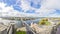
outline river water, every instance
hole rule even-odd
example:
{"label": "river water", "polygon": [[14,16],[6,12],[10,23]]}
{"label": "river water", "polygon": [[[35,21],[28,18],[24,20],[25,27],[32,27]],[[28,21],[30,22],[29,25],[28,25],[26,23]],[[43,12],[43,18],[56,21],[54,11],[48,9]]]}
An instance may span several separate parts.
{"label": "river water", "polygon": [[[26,23],[30,25],[33,21],[33,23],[37,23],[41,20],[40,19],[37,19],[33,20],[29,20],[25,21]],[[17,21],[19,22],[16,22],[16,25],[18,28],[22,26],[22,22],[21,21]]]}

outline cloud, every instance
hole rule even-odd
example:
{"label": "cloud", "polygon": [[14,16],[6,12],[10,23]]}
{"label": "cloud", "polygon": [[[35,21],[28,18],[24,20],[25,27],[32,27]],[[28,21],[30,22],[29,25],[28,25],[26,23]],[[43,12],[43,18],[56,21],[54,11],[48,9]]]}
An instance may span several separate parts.
{"label": "cloud", "polygon": [[[39,0],[35,2],[35,0],[32,1],[37,4],[38,3],[38,1],[40,1],[40,3],[39,3],[42,6],[38,9],[33,8],[30,6],[30,2],[31,0],[28,0],[29,2],[24,1],[22,2],[22,7],[25,10],[25,12],[30,9],[34,9],[36,13],[39,13],[35,15],[39,15],[40,17],[51,17],[52,14],[54,18],[56,14],[56,16],[59,17],[59,15],[56,13],[56,10],[60,10],[60,0]],[[58,12],[58,11],[57,12]]]}
{"label": "cloud", "polygon": [[[21,0],[22,5],[21,3],[20,7],[24,10],[24,12],[20,12],[16,10],[14,10],[13,6],[7,6],[9,7],[4,6],[7,4],[3,3],[0,3],[0,13],[2,10],[3,14],[4,12],[9,13],[6,15],[11,16],[15,15],[13,16],[26,16],[24,17],[28,16],[26,17],[30,16],[33,17],[31,16],[36,17],[60,17],[60,14],[59,16],[58,11],[55,10],[60,10],[60,0],[42,0],[39,4],[42,6],[38,9],[34,8],[30,6],[30,2],[24,1],[26,0]],[[35,10],[35,14],[30,13],[26,13],[28,9],[29,10],[30,9]],[[35,2],[36,1],[34,0],[33,0],[35,4],[36,3],[39,3],[37,1]],[[3,16],[5,15],[4,13]],[[41,0],[37,0],[39,1]],[[30,1],[31,0],[29,0],[29,1]],[[1,7],[2,7],[2,8],[1,9]],[[56,12],[57,12],[57,13],[56,14]],[[37,13],[37,14],[36,15],[36,13]],[[12,14],[13,14],[13,15],[12,15]]]}
{"label": "cloud", "polygon": [[[56,14],[57,17],[60,17],[55,11],[57,10],[60,10],[60,0],[43,0],[41,4],[41,8],[35,11],[39,13],[41,13],[39,14],[44,17],[48,16],[46,17],[51,17],[53,15],[54,18]],[[58,12],[59,11],[57,11],[57,12]]]}
{"label": "cloud", "polygon": [[43,5],[41,6],[46,8],[49,9],[60,9],[60,0],[46,0],[44,3],[43,1],[41,5]]}
{"label": "cloud", "polygon": [[[6,6],[6,4],[4,3],[0,3],[0,9],[1,7],[0,12],[1,13],[0,17],[32,17],[30,16],[35,17],[36,17],[36,14],[32,14],[21,12],[20,12],[16,10],[14,10],[13,6]],[[38,16],[38,15],[37,14],[37,16]]]}

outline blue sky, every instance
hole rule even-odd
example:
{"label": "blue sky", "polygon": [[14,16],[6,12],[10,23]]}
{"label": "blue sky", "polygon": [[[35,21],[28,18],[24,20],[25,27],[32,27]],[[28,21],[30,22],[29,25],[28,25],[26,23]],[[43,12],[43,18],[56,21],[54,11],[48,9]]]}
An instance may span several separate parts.
{"label": "blue sky", "polygon": [[[0,2],[4,3],[5,5],[6,3],[5,7],[11,7],[12,5],[13,10],[15,10],[20,13],[23,12],[21,13],[26,13],[38,15],[43,17],[60,17],[60,4],[59,6],[60,0],[32,0],[34,1],[30,0],[0,0]],[[51,15],[52,15],[53,16],[51,16]]]}
{"label": "blue sky", "polygon": [[[8,5],[5,6],[13,6],[14,9],[20,11],[24,12],[23,11],[23,8],[19,6],[23,3],[21,3],[21,0],[18,2],[16,1],[18,0],[0,0],[0,2],[2,2]],[[37,4],[31,1],[30,4],[31,7],[34,8],[39,9],[41,5],[38,3]],[[35,10],[33,9],[29,11],[28,9],[26,13],[36,13],[35,12]],[[31,11],[32,12],[30,12],[30,11]]]}
{"label": "blue sky", "polygon": [[[22,1],[18,2],[16,1],[18,0],[0,0],[2,2],[8,5],[5,6],[13,6],[14,10],[16,10],[20,12],[24,12],[23,8],[21,6],[20,8],[21,2]],[[35,10],[31,9],[33,10],[27,10],[26,13],[35,13]],[[35,3],[33,6],[33,3],[31,7],[38,8],[39,8],[39,5],[35,6],[34,7]],[[16,2],[17,2],[17,3],[16,4]]]}

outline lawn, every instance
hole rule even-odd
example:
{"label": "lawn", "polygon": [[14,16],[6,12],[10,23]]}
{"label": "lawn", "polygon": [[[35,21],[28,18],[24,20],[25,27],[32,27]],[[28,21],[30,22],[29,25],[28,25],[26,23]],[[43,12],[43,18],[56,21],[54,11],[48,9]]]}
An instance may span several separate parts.
{"label": "lawn", "polygon": [[26,34],[26,32],[24,31],[16,31],[16,34]]}

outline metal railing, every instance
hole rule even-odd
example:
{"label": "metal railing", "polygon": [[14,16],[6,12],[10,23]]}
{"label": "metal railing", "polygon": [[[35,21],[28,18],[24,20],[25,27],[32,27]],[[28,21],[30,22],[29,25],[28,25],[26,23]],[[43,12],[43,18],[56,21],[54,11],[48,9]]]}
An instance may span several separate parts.
{"label": "metal railing", "polygon": [[30,31],[30,33],[36,34],[34,30],[24,21],[23,22],[24,26],[25,25],[27,31]]}
{"label": "metal railing", "polygon": [[26,28],[27,31],[29,31],[31,32],[27,34],[32,34],[30,33],[34,34],[38,34],[36,33],[35,32],[26,22],[27,21],[24,21],[21,19],[22,24],[24,24]]}

